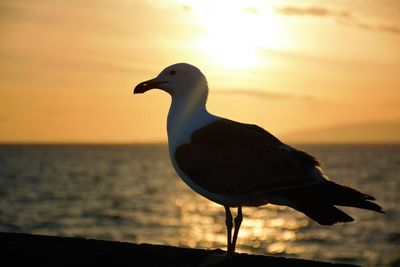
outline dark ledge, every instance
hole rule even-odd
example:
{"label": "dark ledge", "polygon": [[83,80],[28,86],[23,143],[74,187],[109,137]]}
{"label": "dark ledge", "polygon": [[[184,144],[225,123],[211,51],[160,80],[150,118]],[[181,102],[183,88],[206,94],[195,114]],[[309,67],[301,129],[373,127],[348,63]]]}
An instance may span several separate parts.
{"label": "dark ledge", "polygon": [[[176,267],[181,266],[200,266],[208,256],[216,252],[212,250],[208,250],[184,248],[160,245],[144,244],[97,240],[79,238],[59,237],[13,233],[0,233],[0,254],[3,263],[8,261],[13,267],[16,262],[29,262],[30,266],[55,266],[66,265],[70,266],[101,265],[105,263],[113,263],[108,266],[172,266]],[[342,264],[281,257],[243,254],[236,254],[232,260],[212,266],[251,266],[320,267],[347,267],[355,265]]]}

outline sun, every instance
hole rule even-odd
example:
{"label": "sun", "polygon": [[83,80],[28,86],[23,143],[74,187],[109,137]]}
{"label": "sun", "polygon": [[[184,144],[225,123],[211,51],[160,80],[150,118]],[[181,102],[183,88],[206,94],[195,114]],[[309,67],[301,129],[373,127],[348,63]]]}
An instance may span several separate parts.
{"label": "sun", "polygon": [[250,43],[242,42],[231,36],[217,35],[211,35],[207,37],[202,39],[197,43],[198,47],[202,54],[206,54],[207,58],[216,64],[224,67],[239,68],[246,68],[254,66],[257,64],[256,48]]}
{"label": "sun", "polygon": [[195,48],[210,61],[219,66],[231,68],[246,68],[257,67],[260,63],[260,52],[264,48],[280,48],[282,45],[282,37],[279,32],[280,25],[279,20],[276,15],[268,9],[258,9],[253,6],[249,6],[249,1],[203,1],[201,5],[193,7],[197,20],[205,31],[199,38],[195,39]]}

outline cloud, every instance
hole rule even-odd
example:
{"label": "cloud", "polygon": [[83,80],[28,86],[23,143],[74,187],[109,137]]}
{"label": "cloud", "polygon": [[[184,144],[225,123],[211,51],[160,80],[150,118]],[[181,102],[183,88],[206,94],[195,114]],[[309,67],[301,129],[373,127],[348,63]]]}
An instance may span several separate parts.
{"label": "cloud", "polygon": [[400,25],[392,24],[380,24],[367,22],[364,18],[361,18],[351,11],[346,9],[335,9],[326,7],[318,6],[300,7],[302,6],[282,6],[274,8],[274,11],[279,14],[287,16],[306,16],[323,17],[327,17],[334,18],[337,23],[355,27],[365,30],[371,31],[391,33],[392,34],[400,34]]}
{"label": "cloud", "polygon": [[328,58],[311,54],[302,53],[283,50],[270,48],[259,48],[258,51],[261,55],[264,55],[268,57],[272,57],[270,56],[277,57],[283,59],[294,60],[310,62],[325,63],[336,63],[340,60]]}
{"label": "cloud", "polygon": [[258,8],[253,6],[248,6],[250,7],[243,8],[242,11],[247,13],[254,14],[258,14],[259,12]]}
{"label": "cloud", "polygon": [[295,16],[326,16],[331,15],[331,11],[329,9],[321,7],[307,7],[287,6],[282,6],[284,7],[279,7],[275,8],[276,12],[284,15]]}
{"label": "cloud", "polygon": [[374,31],[385,32],[395,34],[400,34],[400,25],[374,25],[361,22],[358,22],[357,26],[360,28],[367,30]]}
{"label": "cloud", "polygon": [[298,100],[311,101],[315,100],[312,96],[306,95],[295,95],[278,93],[268,92],[268,91],[240,89],[222,89],[220,90],[215,90],[216,93],[221,94],[237,95],[241,95],[260,98],[266,99],[277,100]]}

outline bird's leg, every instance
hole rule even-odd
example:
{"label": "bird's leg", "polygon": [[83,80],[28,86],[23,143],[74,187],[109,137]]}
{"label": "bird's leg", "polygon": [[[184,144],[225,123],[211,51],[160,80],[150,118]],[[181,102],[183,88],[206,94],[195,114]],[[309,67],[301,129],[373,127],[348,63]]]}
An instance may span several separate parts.
{"label": "bird's leg", "polygon": [[227,236],[227,248],[228,254],[231,254],[232,252],[232,234],[233,220],[231,212],[229,207],[227,206],[223,206],[225,207],[226,217]]}
{"label": "bird's leg", "polygon": [[234,220],[235,224],[234,233],[232,242],[231,247],[232,254],[236,253],[235,252],[235,248],[238,235],[239,229],[241,225],[243,218],[242,212],[242,208],[243,207],[239,206],[238,207],[237,215]]}
{"label": "bird's leg", "polygon": [[226,262],[232,259],[232,257],[234,254],[234,246],[232,246],[232,237],[233,219],[229,206],[224,206],[226,214],[227,239],[227,253],[225,254],[217,253],[213,253],[209,254],[199,266],[200,267],[212,266],[216,266],[220,264],[221,263]]}

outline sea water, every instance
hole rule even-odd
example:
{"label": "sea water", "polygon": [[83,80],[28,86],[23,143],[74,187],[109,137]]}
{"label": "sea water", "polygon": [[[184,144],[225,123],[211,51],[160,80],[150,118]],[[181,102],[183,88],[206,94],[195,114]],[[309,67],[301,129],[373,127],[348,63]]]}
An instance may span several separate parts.
{"label": "sea water", "polygon": [[[0,231],[91,238],[142,243],[149,243],[208,249],[220,248],[225,249],[226,241],[225,214],[222,206],[213,203],[191,191],[175,173],[170,162],[166,145],[1,145],[0,150]],[[303,145],[298,147],[319,158],[327,175],[334,181],[350,186],[375,197],[387,214],[383,214],[351,208],[342,208],[355,218],[354,222],[327,227],[319,225],[302,214],[289,208],[271,205],[258,208],[243,208],[244,217],[236,251],[264,255],[278,255],[317,260],[350,263],[366,266],[391,266],[400,259],[400,145]]]}

